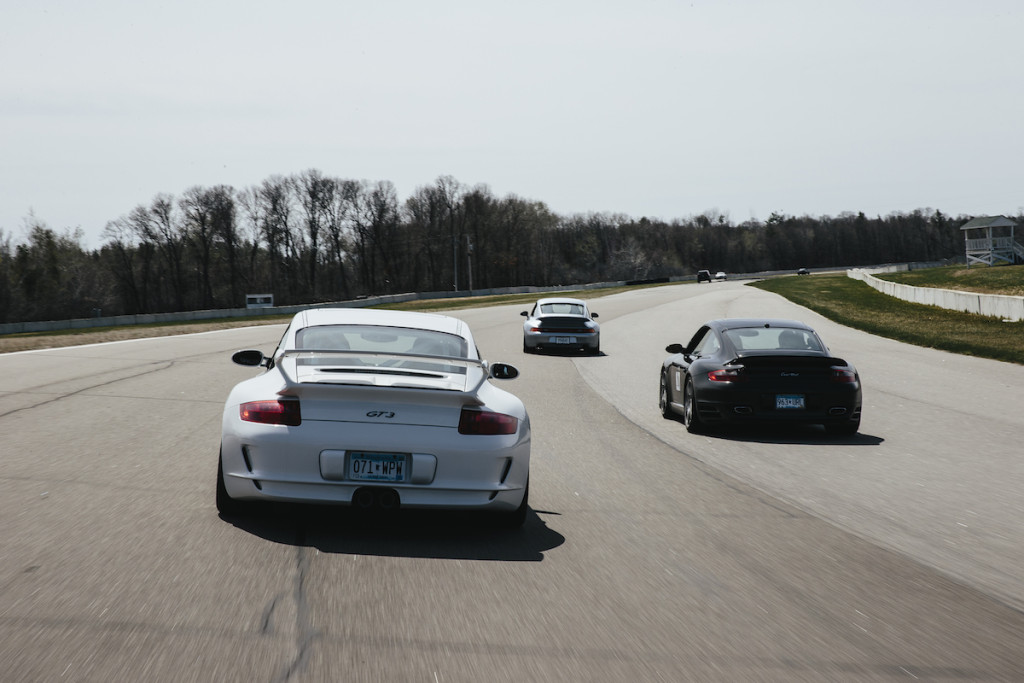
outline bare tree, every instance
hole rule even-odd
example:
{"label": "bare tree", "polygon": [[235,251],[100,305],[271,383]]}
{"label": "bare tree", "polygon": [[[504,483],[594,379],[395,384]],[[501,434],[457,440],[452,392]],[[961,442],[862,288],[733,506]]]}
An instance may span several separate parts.
{"label": "bare tree", "polygon": [[638,280],[647,278],[651,268],[650,257],[643,249],[637,239],[629,237],[622,246],[612,254],[612,276],[617,279]]}
{"label": "bare tree", "polygon": [[175,220],[174,200],[170,195],[160,194],[155,197],[148,208],[140,205],[127,215],[126,225],[135,233],[140,243],[150,243],[158,252],[164,260],[166,280],[173,303],[170,307],[174,310],[187,310],[186,293],[187,289],[184,272],[184,265],[186,238],[180,225]]}
{"label": "bare tree", "polygon": [[259,189],[255,187],[250,187],[237,193],[236,198],[241,218],[240,243],[245,250],[242,259],[245,263],[247,281],[258,290],[262,290],[267,286],[266,279],[259,271],[261,262],[261,246],[263,239],[262,227],[265,219],[264,208],[259,196]]}
{"label": "bare tree", "polygon": [[207,195],[212,206],[213,229],[216,241],[223,250],[228,267],[228,283],[227,288],[230,293],[229,300],[232,306],[240,306],[243,302],[242,295],[246,285],[243,279],[239,266],[239,258],[238,254],[240,247],[237,230],[236,213],[236,206],[234,198],[234,189],[225,185],[220,185],[211,189]]}
{"label": "bare tree", "polygon": [[125,313],[132,314],[149,312],[147,290],[149,280],[149,255],[151,251],[139,239],[130,219],[123,217],[107,223],[102,233],[106,243],[103,249],[107,257],[108,264],[120,291]]}
{"label": "bare tree", "polygon": [[334,179],[333,199],[325,227],[328,244],[327,259],[328,272],[336,278],[335,295],[349,300],[352,296],[348,279],[346,263],[361,199],[362,186],[357,181]]}
{"label": "bare tree", "polygon": [[440,176],[435,183],[440,200],[446,211],[446,218],[449,228],[450,244],[452,251],[452,286],[455,291],[459,291],[459,271],[460,251],[459,247],[463,232],[464,213],[460,210],[465,191],[464,187],[451,176]]}
{"label": "bare tree", "polygon": [[296,181],[299,203],[308,241],[308,251],[307,278],[310,296],[315,300],[317,296],[317,272],[320,255],[320,239],[332,217],[335,198],[336,184],[332,179],[326,178],[319,170],[311,169],[301,174]]}
{"label": "bare tree", "polygon": [[380,292],[391,292],[396,283],[394,263],[396,252],[400,247],[397,238],[399,219],[397,194],[394,185],[389,181],[380,181],[371,185],[366,186],[362,192],[358,215],[355,223],[361,275],[369,293]]}
{"label": "bare tree", "polygon": [[184,256],[186,240],[183,228],[176,218],[174,199],[171,195],[160,194],[153,199],[149,211],[149,223],[150,229],[167,264],[171,286],[175,298],[176,310],[185,310],[186,304],[187,286],[184,269]]}
{"label": "bare tree", "polygon": [[18,298],[14,293],[16,288],[12,263],[13,250],[11,238],[0,227],[0,322],[14,321],[20,317],[20,305],[16,302]]}
{"label": "bare tree", "polygon": [[214,209],[208,199],[207,190],[197,186],[186,191],[179,203],[185,219],[185,228],[190,244],[198,262],[197,273],[199,278],[198,287],[200,294],[200,307],[206,309],[214,307],[214,298],[211,269],[215,230],[213,213]]}
{"label": "bare tree", "polygon": [[[262,226],[262,233],[267,246],[269,263],[269,279],[271,292],[282,293],[277,291],[283,284],[287,287],[288,259],[294,251],[291,231],[292,199],[290,185],[287,179],[280,176],[273,176],[263,182],[258,191],[258,197],[261,204]],[[289,291],[285,290],[283,299],[288,300]],[[281,282],[281,277],[285,277],[285,283]]]}
{"label": "bare tree", "polygon": [[426,272],[424,286],[430,290],[439,290],[454,287],[455,249],[455,234],[460,223],[454,212],[461,211],[461,188],[449,177],[441,177],[432,185],[418,188],[405,202],[405,219],[408,225],[410,241],[420,256]]}

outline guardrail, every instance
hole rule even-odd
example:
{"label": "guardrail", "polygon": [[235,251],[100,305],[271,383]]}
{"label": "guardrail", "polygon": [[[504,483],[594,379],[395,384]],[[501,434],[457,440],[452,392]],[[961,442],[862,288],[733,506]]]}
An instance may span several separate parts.
{"label": "guardrail", "polygon": [[242,307],[238,308],[182,312],[108,316],[68,320],[20,322],[0,324],[0,335],[147,324],[168,324],[217,319],[280,315],[292,315],[304,309],[331,307],[368,307],[382,304],[399,303],[416,300],[455,298],[522,293],[571,291],[619,286],[625,285],[624,281],[550,287],[535,287],[529,286],[483,290],[410,293],[369,297],[353,300],[310,304],[256,308],[252,309]]}
{"label": "guardrail", "polygon": [[1024,320],[1024,296],[994,295],[927,287],[918,287],[892,282],[874,277],[871,273],[880,272],[897,272],[899,267],[874,269],[853,269],[847,270],[848,277],[860,280],[884,294],[909,302],[935,306],[947,309],[994,317],[1013,322]]}

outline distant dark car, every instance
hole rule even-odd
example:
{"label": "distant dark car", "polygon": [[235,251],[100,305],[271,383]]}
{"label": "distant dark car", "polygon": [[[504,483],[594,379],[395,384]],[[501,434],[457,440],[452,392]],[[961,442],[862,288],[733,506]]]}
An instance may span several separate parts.
{"label": "distant dark car", "polygon": [[698,284],[702,282],[711,282],[712,278],[711,274],[709,270],[699,270],[697,274],[697,280]]}
{"label": "distant dark car", "polygon": [[797,274],[800,275],[809,275],[809,271],[806,267],[802,267],[797,270]]}
{"label": "distant dark car", "polygon": [[855,434],[861,421],[862,389],[859,374],[850,363],[832,355],[814,330],[799,321],[771,319],[721,319],[707,322],[699,328],[685,347],[677,343],[669,345],[660,375],[659,406],[664,417],[672,419],[678,414],[689,432],[696,433],[720,426],[759,422],[821,424],[832,434]]}

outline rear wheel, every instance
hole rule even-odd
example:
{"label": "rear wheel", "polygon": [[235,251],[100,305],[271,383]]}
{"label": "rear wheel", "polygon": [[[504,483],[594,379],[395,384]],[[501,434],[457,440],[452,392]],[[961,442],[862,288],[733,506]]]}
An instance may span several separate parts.
{"label": "rear wheel", "polygon": [[698,411],[696,398],[692,380],[687,376],[684,388],[684,404],[683,418],[684,424],[688,432],[693,433],[701,433],[705,428]]}
{"label": "rear wheel", "polygon": [[231,498],[225,488],[222,458],[221,454],[218,455],[218,467],[216,489],[216,505],[217,509],[222,515],[229,516],[235,516],[243,513],[247,507],[244,502]]}
{"label": "rear wheel", "polygon": [[667,374],[663,371],[660,375],[659,390],[659,408],[664,419],[675,419],[675,415],[671,407],[669,394]]}
{"label": "rear wheel", "polygon": [[827,434],[835,435],[851,435],[855,434],[859,431],[860,421],[859,417],[844,423],[839,423],[829,424],[825,426]]}
{"label": "rear wheel", "polygon": [[497,526],[504,529],[518,529],[525,523],[528,511],[529,485],[529,479],[527,482],[521,503],[515,511],[499,514],[497,520]]}

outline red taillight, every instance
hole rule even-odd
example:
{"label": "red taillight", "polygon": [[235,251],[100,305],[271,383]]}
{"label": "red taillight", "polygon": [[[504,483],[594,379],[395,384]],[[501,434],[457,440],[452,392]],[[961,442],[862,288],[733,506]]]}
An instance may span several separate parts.
{"label": "red taillight", "polygon": [[512,416],[493,412],[463,408],[460,418],[458,430],[460,434],[477,435],[501,435],[514,434],[518,426],[518,419]]}
{"label": "red taillight", "polygon": [[840,383],[855,383],[857,380],[856,372],[851,368],[847,366],[832,366],[832,381]]}
{"label": "red taillight", "polygon": [[245,403],[240,406],[240,416],[243,421],[290,426],[300,426],[301,420],[300,403],[296,400],[272,400],[270,401],[258,401]]}
{"label": "red taillight", "polygon": [[742,373],[742,368],[738,367],[728,367],[708,372],[708,379],[713,382],[734,382],[745,381],[746,377]]}

